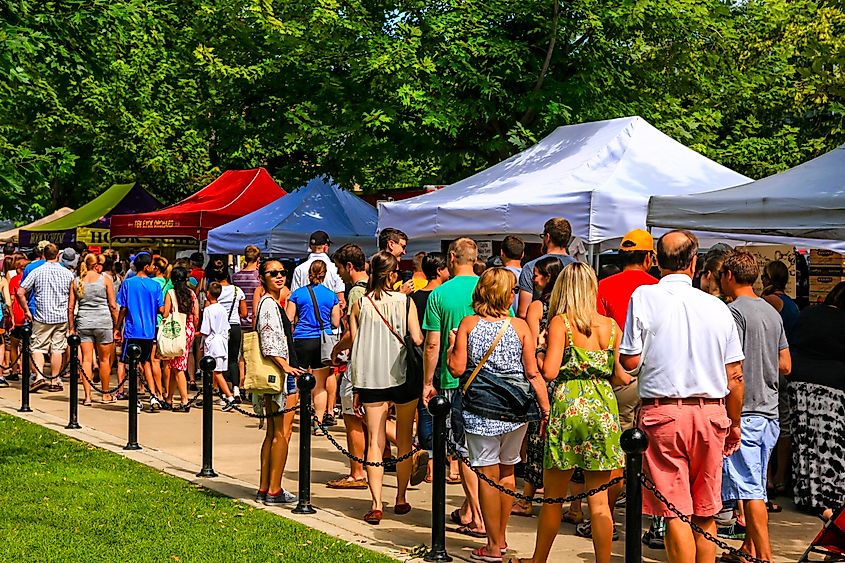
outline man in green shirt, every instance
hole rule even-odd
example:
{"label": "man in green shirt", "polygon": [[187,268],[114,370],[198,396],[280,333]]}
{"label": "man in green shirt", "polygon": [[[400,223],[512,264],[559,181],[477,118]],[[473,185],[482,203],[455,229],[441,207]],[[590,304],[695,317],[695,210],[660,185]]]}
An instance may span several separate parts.
{"label": "man in green shirt", "polygon": [[[440,393],[450,400],[460,381],[449,373],[447,365],[450,331],[456,330],[464,317],[475,314],[470,303],[479,278],[474,274],[473,267],[477,258],[477,244],[469,238],[460,238],[450,244],[448,256],[448,262],[451,279],[432,291],[428,301],[422,327],[426,334],[424,353],[424,378],[423,400],[426,404],[438,393],[434,385],[434,377],[437,370]],[[479,502],[478,477],[463,464],[459,465],[466,498],[460,511],[462,525],[458,530],[463,533],[484,534],[485,530]],[[458,443],[458,451],[463,450],[463,445]]]}

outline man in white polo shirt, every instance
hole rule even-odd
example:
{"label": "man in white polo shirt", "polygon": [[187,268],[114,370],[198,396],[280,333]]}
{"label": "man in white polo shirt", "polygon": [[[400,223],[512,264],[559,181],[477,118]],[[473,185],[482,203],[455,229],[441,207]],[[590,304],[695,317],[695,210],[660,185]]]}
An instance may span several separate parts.
{"label": "man in white polo shirt", "polygon": [[[625,369],[639,372],[639,393],[642,400],[640,426],[648,437],[649,446],[645,453],[645,472],[667,499],[682,513],[707,532],[716,535],[715,515],[721,510],[721,471],[723,455],[729,455],[738,449],[744,388],[741,363],[744,357],[735,322],[727,306],[718,299],[691,287],[699,243],[693,234],[685,231],[671,231],[659,239],[657,246],[657,260],[663,276],[658,284],[639,287],[633,294],[629,306],[623,338],[620,345],[620,362]],[[647,514],[666,517],[666,549],[669,562],[715,561],[717,547],[694,532],[649,491],[644,498],[644,510]]]}
{"label": "man in white polo shirt", "polygon": [[342,309],[345,308],[345,285],[328,253],[331,242],[329,235],[324,231],[319,230],[312,233],[309,238],[309,244],[311,251],[308,258],[294,269],[291,284],[291,292],[299,288],[308,285],[308,274],[312,261],[321,260],[327,265],[327,273],[323,284],[337,294]]}

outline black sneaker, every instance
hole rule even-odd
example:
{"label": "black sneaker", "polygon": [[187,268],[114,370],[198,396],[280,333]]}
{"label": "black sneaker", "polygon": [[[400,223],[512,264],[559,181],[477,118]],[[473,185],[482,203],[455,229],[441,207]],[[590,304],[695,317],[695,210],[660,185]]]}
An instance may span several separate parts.
{"label": "black sneaker", "polygon": [[642,543],[653,550],[665,549],[664,539],[663,524],[662,518],[654,518],[649,529],[645,533],[642,538]]}
{"label": "black sneaker", "polygon": [[0,387],[9,387],[9,383],[8,382],[4,377],[0,376]]}
{"label": "black sneaker", "polygon": [[746,526],[734,521],[731,525],[717,528],[717,537],[724,539],[745,539],[746,535]]}
{"label": "black sneaker", "polygon": [[173,408],[172,403],[168,403],[166,400],[162,400],[161,403],[161,410],[168,411],[172,411]]}
{"label": "black sneaker", "polygon": [[263,503],[267,498],[268,497],[268,493],[267,492],[257,491],[255,497],[255,502],[259,503]]}
{"label": "black sneaker", "polygon": [[[592,534],[591,521],[586,518],[584,521],[576,525],[575,530],[575,535],[580,537],[587,538],[592,538]],[[612,537],[612,541],[619,541],[619,534],[617,530],[614,525]]]}
{"label": "black sneaker", "polygon": [[197,382],[189,382],[188,387],[189,390],[194,392],[198,391],[198,387],[196,383]]}
{"label": "black sneaker", "polygon": [[20,380],[20,373],[16,373],[12,372],[14,373],[10,373],[6,376],[6,380],[12,382],[16,382]]}
{"label": "black sneaker", "polygon": [[331,427],[336,425],[336,420],[334,416],[332,414],[326,413],[324,416],[323,421],[323,425],[327,427]]}
{"label": "black sneaker", "polygon": [[280,493],[276,495],[272,495],[268,494],[263,502],[266,505],[270,506],[284,504],[288,504],[292,503],[297,502],[298,498],[291,493],[283,489]]}
{"label": "black sneaker", "polygon": [[222,408],[222,412],[229,412],[233,410],[235,408],[236,404],[234,398],[227,398],[229,399],[225,399],[225,403]]}

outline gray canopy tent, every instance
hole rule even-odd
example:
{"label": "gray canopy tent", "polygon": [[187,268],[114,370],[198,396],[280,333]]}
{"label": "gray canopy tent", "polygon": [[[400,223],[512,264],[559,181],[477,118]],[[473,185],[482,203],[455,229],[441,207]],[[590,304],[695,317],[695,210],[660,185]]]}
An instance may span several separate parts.
{"label": "gray canopy tent", "polygon": [[676,228],[720,233],[732,238],[754,241],[789,242],[798,245],[845,250],[845,144],[832,151],[786,171],[752,182],[730,188],[689,195],[654,196],[650,198],[647,220],[648,227]]}

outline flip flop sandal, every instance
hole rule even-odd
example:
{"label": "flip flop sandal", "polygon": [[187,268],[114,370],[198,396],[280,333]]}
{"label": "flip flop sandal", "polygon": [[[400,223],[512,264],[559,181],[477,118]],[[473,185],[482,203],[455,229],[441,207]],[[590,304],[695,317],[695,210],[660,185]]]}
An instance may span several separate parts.
{"label": "flip flop sandal", "polygon": [[480,532],[472,529],[467,526],[469,525],[460,525],[455,531],[460,534],[465,535],[476,538],[486,538],[486,532]]}
{"label": "flip flop sandal", "polygon": [[447,476],[446,481],[449,484],[461,484],[462,480],[460,476],[454,476],[451,475]]}
{"label": "flip flop sandal", "polygon": [[484,552],[484,547],[479,547],[471,552],[470,557],[471,559],[488,563],[501,563],[503,557],[490,555]]}
{"label": "flip flop sandal", "polygon": [[770,513],[778,513],[782,512],[783,508],[782,506],[778,504],[771,501],[767,501],[766,503],[767,511]]}
{"label": "flip flop sandal", "polygon": [[455,509],[454,511],[450,513],[450,519],[451,521],[459,526],[466,526],[469,524],[464,524],[461,519],[460,513],[460,509]]}
{"label": "flip flop sandal", "polygon": [[92,401],[89,399],[85,399],[87,400],[83,400],[82,405],[83,406],[89,407],[92,406]]}

